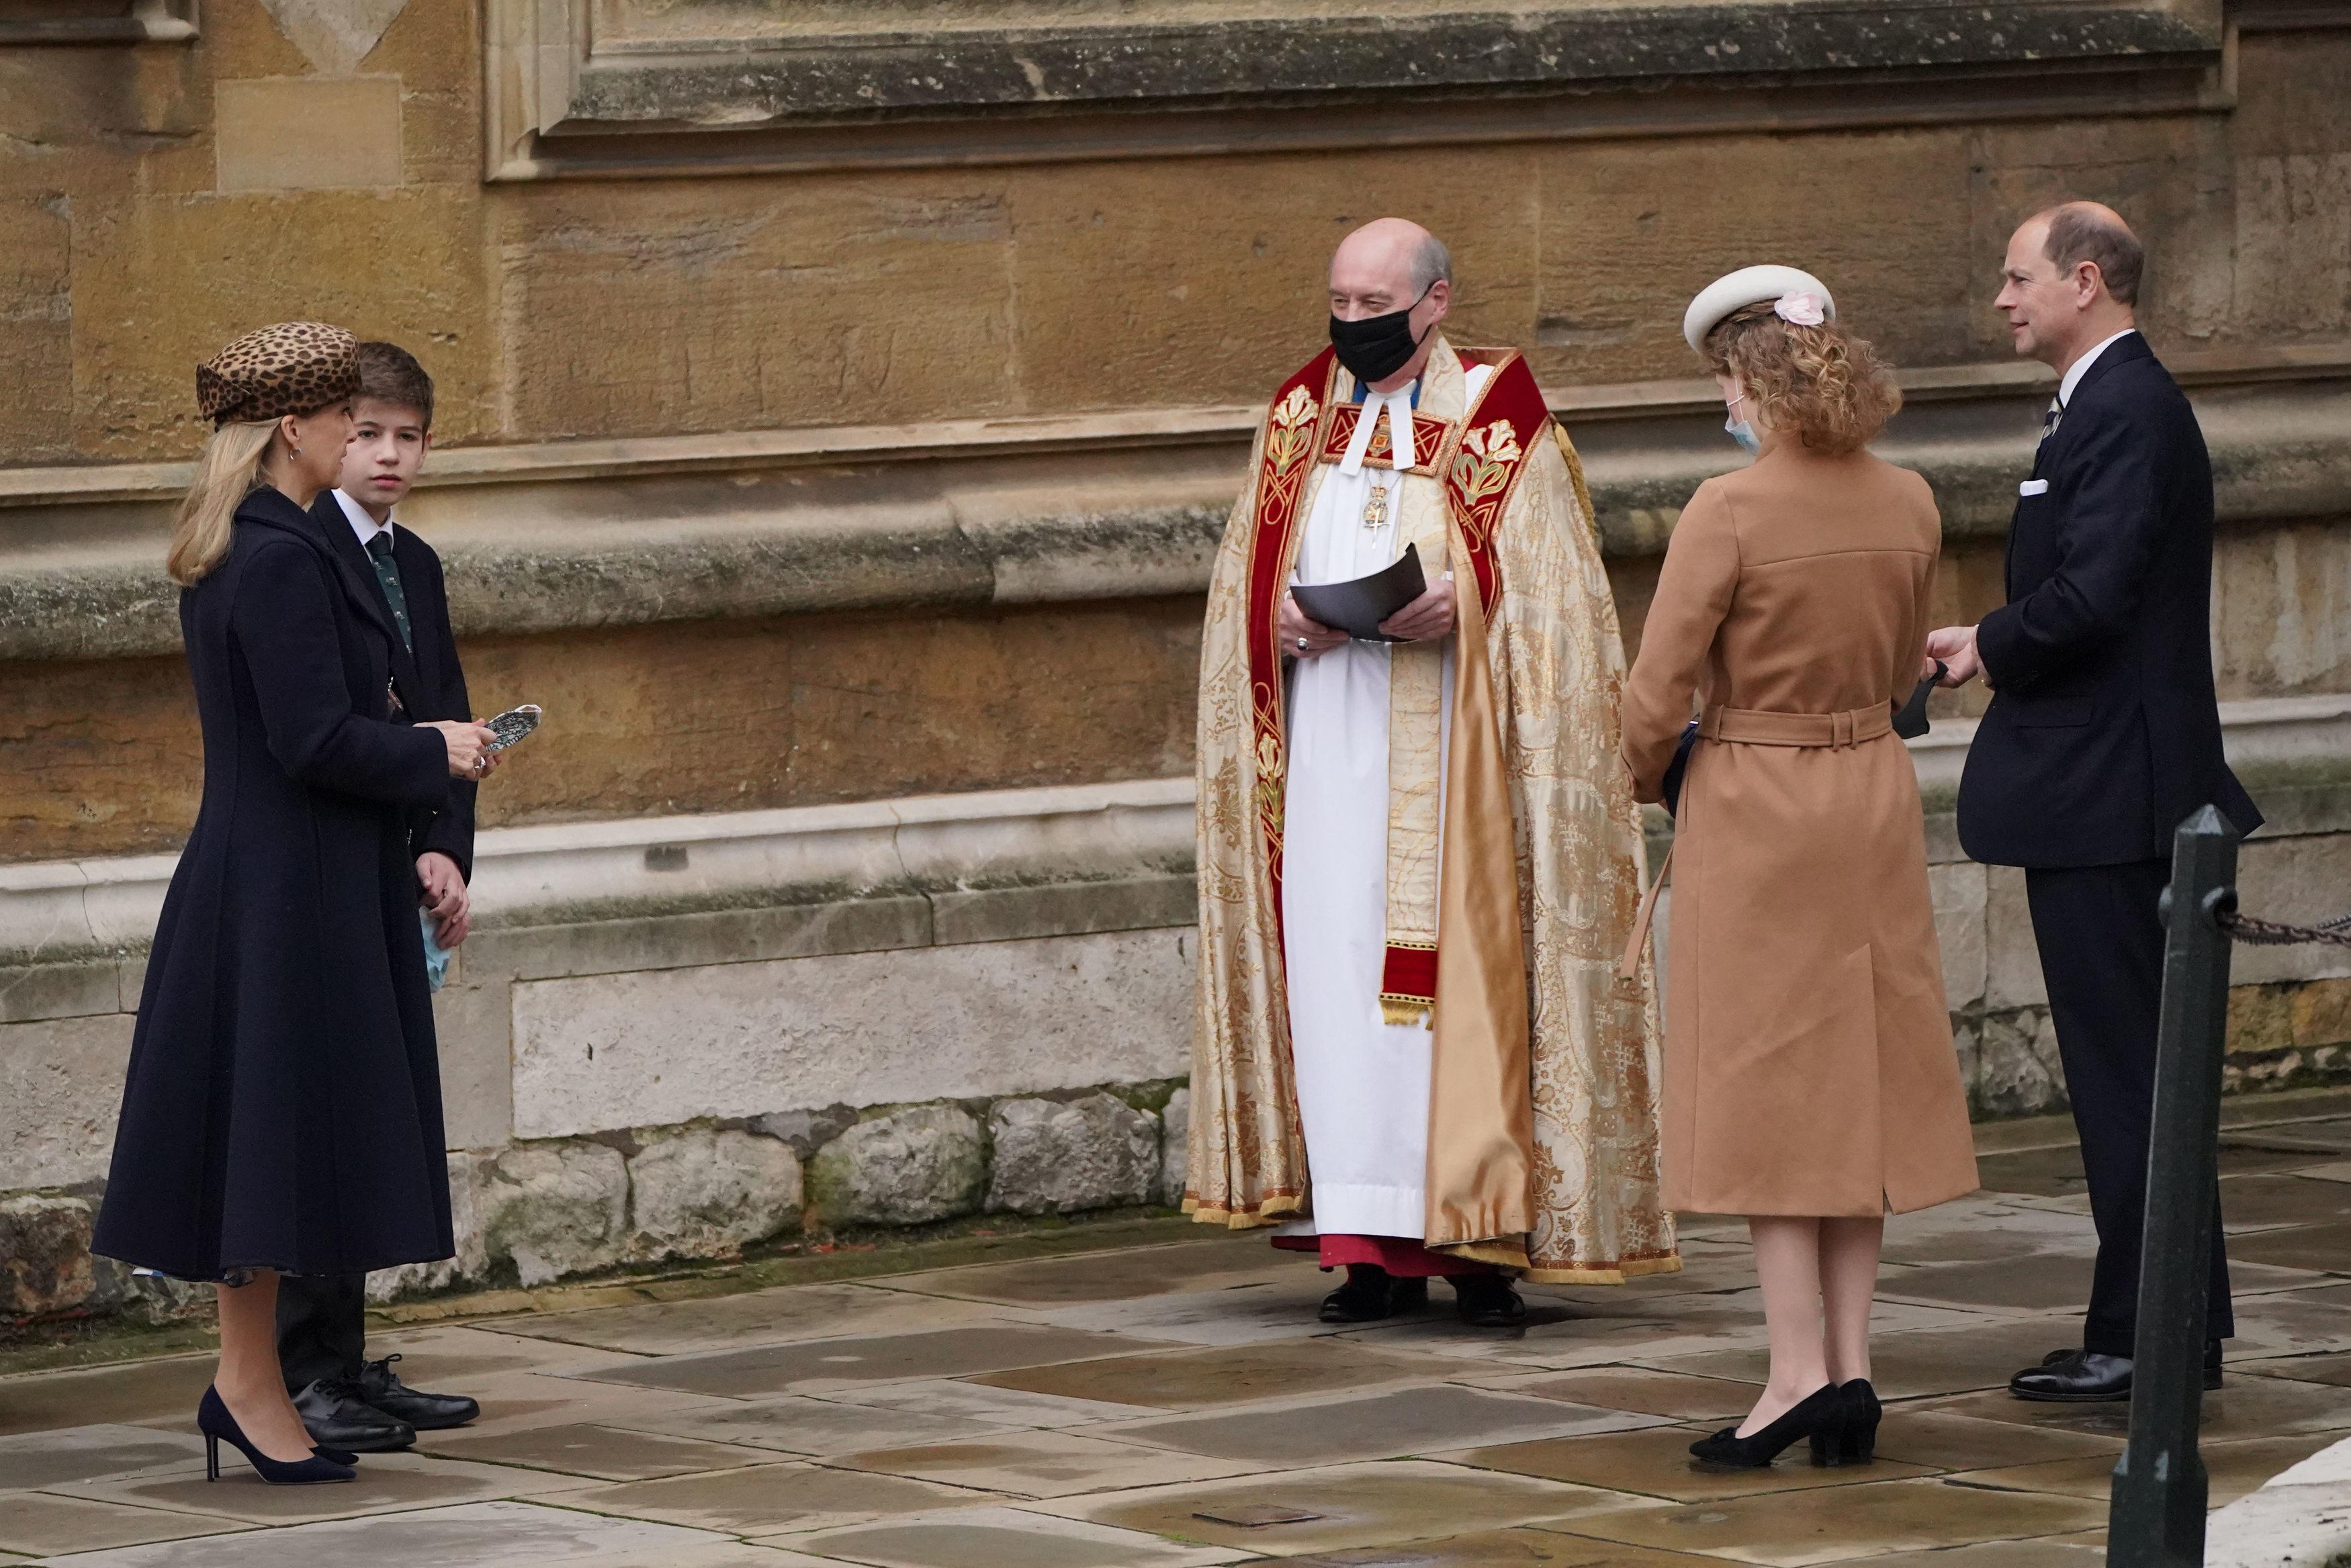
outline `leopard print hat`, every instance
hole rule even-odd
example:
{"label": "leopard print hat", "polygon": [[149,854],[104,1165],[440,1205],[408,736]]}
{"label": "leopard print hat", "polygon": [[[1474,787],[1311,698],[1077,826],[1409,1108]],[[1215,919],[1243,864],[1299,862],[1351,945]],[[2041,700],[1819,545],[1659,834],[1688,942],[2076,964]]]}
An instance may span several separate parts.
{"label": "leopard print hat", "polygon": [[262,421],[311,411],[357,394],[360,389],[358,339],[340,327],[313,322],[287,322],[261,328],[232,342],[195,370],[199,411],[219,426],[234,421]]}

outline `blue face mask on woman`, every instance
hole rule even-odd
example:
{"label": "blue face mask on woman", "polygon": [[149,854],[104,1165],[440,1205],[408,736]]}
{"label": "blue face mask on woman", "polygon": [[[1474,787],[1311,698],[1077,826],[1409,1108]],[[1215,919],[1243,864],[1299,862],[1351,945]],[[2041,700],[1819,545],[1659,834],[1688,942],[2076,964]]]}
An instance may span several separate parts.
{"label": "blue face mask on woman", "polygon": [[1750,422],[1730,414],[1729,410],[1745,400],[1743,393],[1729,405],[1724,429],[1740,447],[1751,455],[1760,454],[1760,440]]}

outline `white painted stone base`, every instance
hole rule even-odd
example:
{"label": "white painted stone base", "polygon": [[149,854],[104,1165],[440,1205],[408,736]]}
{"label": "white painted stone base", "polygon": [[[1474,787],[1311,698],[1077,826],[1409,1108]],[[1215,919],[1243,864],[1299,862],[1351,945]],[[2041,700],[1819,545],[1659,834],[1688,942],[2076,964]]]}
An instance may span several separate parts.
{"label": "white painted stone base", "polygon": [[1178,928],[727,964],[517,983],[513,1002],[514,1127],[517,1137],[555,1137],[848,1104],[862,1106],[996,1096],[1174,1077],[1188,1072],[1191,991],[1190,932]]}

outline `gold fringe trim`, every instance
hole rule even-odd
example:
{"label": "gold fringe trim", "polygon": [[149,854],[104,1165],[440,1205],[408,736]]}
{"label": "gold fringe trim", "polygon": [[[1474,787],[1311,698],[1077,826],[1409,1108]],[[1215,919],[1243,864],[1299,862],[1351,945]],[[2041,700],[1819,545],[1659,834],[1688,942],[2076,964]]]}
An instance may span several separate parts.
{"label": "gold fringe trim", "polygon": [[1522,1277],[1529,1282],[1547,1284],[1595,1284],[1620,1285],[1638,1277],[1680,1272],[1684,1262],[1677,1253],[1653,1258],[1624,1259],[1614,1265],[1573,1266],[1553,1268],[1530,1267]]}
{"label": "gold fringe trim", "polygon": [[1283,1217],[1305,1212],[1304,1198],[1296,1194],[1270,1194],[1254,1210],[1235,1210],[1227,1206],[1205,1204],[1196,1195],[1186,1193],[1181,1206],[1182,1212],[1205,1224],[1220,1225],[1229,1230],[1243,1231],[1278,1224]]}
{"label": "gold fringe trim", "polygon": [[1429,1244],[1428,1250],[1451,1256],[1524,1272],[1530,1265],[1529,1255],[1522,1244],[1499,1241],[1487,1241],[1458,1243]]}
{"label": "gold fringe trim", "polygon": [[1380,994],[1381,1012],[1384,1023],[1391,1025],[1412,1025],[1423,1023],[1433,1010],[1433,999],[1410,997],[1403,994],[1384,992]]}

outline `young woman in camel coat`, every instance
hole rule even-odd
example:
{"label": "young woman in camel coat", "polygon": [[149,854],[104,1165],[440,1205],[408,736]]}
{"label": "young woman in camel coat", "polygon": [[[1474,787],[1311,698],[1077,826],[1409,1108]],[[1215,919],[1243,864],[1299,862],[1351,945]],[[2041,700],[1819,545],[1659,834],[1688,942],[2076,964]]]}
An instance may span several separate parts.
{"label": "young woman in camel coat", "polygon": [[1761,277],[1689,333],[1722,384],[1733,435],[1761,446],[1755,464],[1701,485],[1677,522],[1624,696],[1623,755],[1642,800],[1655,802],[1687,724],[1701,715],[1678,794],[1662,1111],[1664,1197],[1675,1210],[1749,1215],[1773,1349],[1771,1381],[1747,1422],[1693,1449],[1717,1462],[1764,1463],[1795,1438],[1811,1435],[1819,1459],[1867,1459],[1877,1422],[1866,1335],[1885,1214],[1939,1204],[1977,1187],[1969,1120],[1946,1010],[1915,771],[1889,718],[1921,678],[1940,521],[1926,481],[1861,450],[1898,405],[1898,393],[1866,346],[1836,326],[1824,287],[1790,268],[1752,268]]}

